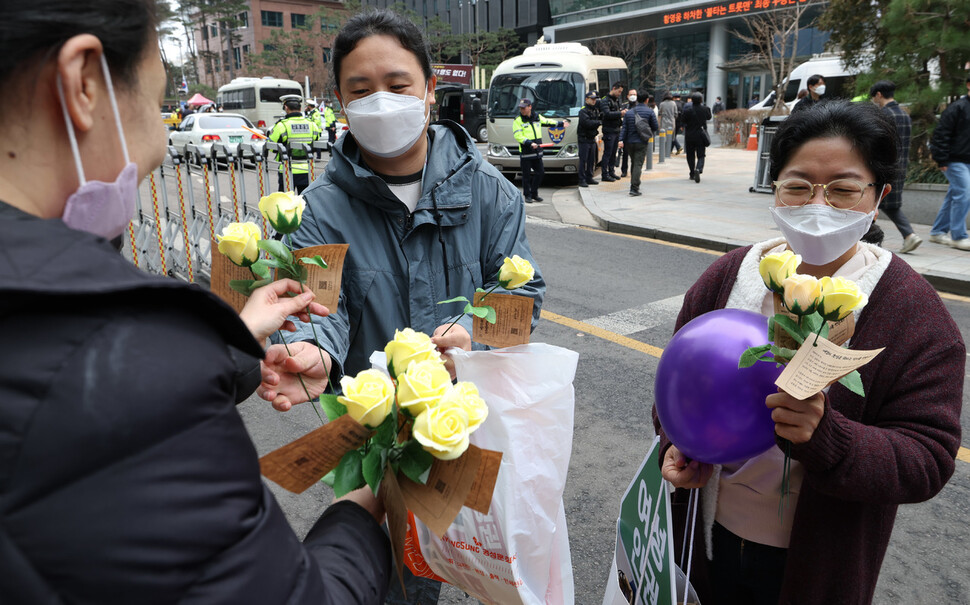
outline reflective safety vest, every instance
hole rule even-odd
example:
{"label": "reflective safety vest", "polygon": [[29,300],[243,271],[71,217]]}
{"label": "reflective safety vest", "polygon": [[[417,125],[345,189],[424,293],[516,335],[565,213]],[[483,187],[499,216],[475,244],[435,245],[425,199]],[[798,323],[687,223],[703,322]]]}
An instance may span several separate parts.
{"label": "reflective safety vest", "polygon": [[[294,113],[288,115],[276,123],[269,135],[269,140],[286,146],[290,151],[292,170],[294,174],[305,174],[309,172],[309,167],[306,152],[301,149],[296,149],[294,144],[301,143],[310,144],[321,137],[322,130],[315,122],[299,113]],[[284,171],[284,165],[281,163],[278,169],[280,172]],[[279,153],[276,160],[280,160]]]}
{"label": "reflective safety vest", "polygon": [[531,147],[531,142],[542,143],[542,126],[555,126],[561,123],[551,119],[545,118],[538,114],[534,114],[528,118],[524,118],[520,113],[513,122],[513,136],[519,144],[520,157],[541,157],[542,153],[542,149],[533,150]]}
{"label": "reflective safety vest", "polygon": [[306,117],[315,123],[321,130],[324,128],[324,124],[323,117],[321,113],[317,108],[313,108],[307,112]]}
{"label": "reflective safety vest", "polygon": [[325,128],[330,128],[334,126],[336,122],[335,114],[332,108],[328,106],[324,108],[323,112],[324,124]]}

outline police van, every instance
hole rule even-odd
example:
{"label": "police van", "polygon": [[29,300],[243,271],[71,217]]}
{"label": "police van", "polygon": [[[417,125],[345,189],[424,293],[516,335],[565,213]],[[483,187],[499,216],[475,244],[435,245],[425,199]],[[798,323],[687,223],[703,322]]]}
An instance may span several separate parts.
{"label": "police van", "polygon": [[488,110],[487,136],[488,140],[487,161],[510,177],[520,172],[519,147],[513,136],[513,122],[519,114],[518,102],[526,98],[533,102],[532,112],[557,121],[570,120],[570,124],[562,128],[543,127],[543,142],[548,145],[543,151],[544,168],[548,172],[578,174],[578,115],[585,102],[585,93],[590,90],[608,91],[613,82],[628,82],[627,64],[620,58],[595,55],[586,47],[578,43],[567,43],[539,44],[525,49],[521,55],[504,61],[494,71],[487,96]]}
{"label": "police van", "polygon": [[258,78],[240,77],[219,88],[216,102],[226,111],[240,114],[246,117],[262,131],[267,134],[276,122],[285,115],[282,105],[281,97],[287,95],[303,96],[302,86],[297,81],[268,77]]}

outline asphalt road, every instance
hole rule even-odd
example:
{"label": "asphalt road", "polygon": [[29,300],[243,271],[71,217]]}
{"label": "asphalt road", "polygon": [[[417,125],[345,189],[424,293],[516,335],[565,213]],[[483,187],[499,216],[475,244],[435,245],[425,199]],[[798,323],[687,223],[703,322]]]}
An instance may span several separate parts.
{"label": "asphalt road", "polygon": [[[662,349],[668,342],[683,293],[717,256],[710,252],[561,224],[550,201],[554,190],[544,188],[539,192],[548,202],[530,205],[527,230],[535,255],[549,286],[543,311],[556,320],[543,319],[532,339],[575,350],[581,355],[576,378],[575,426],[569,475],[564,496],[574,571],[577,603],[588,605],[601,603],[614,545],[619,499],[654,437],[650,416],[658,360],[652,347]],[[879,604],[970,603],[970,562],[967,558],[970,530],[966,521],[970,507],[970,464],[958,460],[956,473],[942,493],[928,503],[901,506],[874,600]],[[311,410],[302,405],[289,413],[277,413],[254,396],[239,407],[261,455],[298,437],[319,424]],[[298,496],[272,486],[297,534],[303,535],[333,496],[322,484]],[[970,335],[970,299],[951,297],[944,298],[966,341]],[[445,586],[440,603],[476,603],[453,587]],[[601,329],[586,331],[567,320],[578,321]],[[965,434],[970,422],[966,404],[962,422]]]}

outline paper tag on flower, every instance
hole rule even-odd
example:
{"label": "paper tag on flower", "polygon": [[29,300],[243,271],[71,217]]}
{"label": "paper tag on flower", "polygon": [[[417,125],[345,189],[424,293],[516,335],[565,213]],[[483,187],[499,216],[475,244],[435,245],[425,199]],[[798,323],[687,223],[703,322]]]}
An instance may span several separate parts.
{"label": "paper tag on flower", "polygon": [[389,538],[394,559],[395,566],[402,590],[402,594],[406,595],[406,590],[403,579],[404,551],[408,525],[408,512],[397,477],[387,464],[378,493],[378,498],[384,505]]}
{"label": "paper tag on flower", "polygon": [[304,265],[307,270],[307,284],[316,295],[314,302],[324,305],[333,313],[337,313],[342,276],[342,269],[349,244],[329,244],[300,249],[293,252],[295,258],[312,258],[318,255],[323,259],[328,266],[324,268],[312,264]]}
{"label": "paper tag on flower", "polygon": [[471,444],[464,454],[457,459],[446,461],[434,459],[426,484],[422,485],[403,477],[399,480],[406,505],[436,536],[441,537],[452,523],[469,495],[472,485],[477,477],[482,458],[482,450]]}
{"label": "paper tag on flower", "polygon": [[803,344],[775,382],[778,387],[795,398],[804,400],[822,391],[825,387],[866,364],[876,357],[884,348],[867,351],[845,349],[821,337],[815,342],[815,337],[809,337]]}
{"label": "paper tag on flower", "polygon": [[234,290],[229,286],[230,282],[236,280],[251,280],[255,279],[249,268],[240,267],[232,262],[229,257],[219,252],[218,247],[214,244],[211,248],[211,267],[210,290],[235,309],[237,313],[241,311],[247,301],[247,297],[241,293]]}
{"label": "paper tag on flower", "polygon": [[260,463],[261,474],[291,492],[301,493],[307,489],[336,467],[345,453],[358,448],[368,439],[373,432],[355,421],[349,415],[344,415],[284,446],[261,457]]}
{"label": "paper tag on flower", "polygon": [[[850,314],[838,322],[828,321],[829,327],[828,341],[840,346],[848,342],[854,333],[855,324],[854,313]],[[784,328],[776,324],[774,330],[774,342],[777,346],[794,350],[798,348],[798,344]],[[775,314],[782,314],[797,322],[799,318],[787,310],[784,306],[780,295],[776,293],[773,296],[774,310]]]}
{"label": "paper tag on flower", "polygon": [[496,314],[496,324],[491,324],[483,318],[473,317],[473,332],[472,341],[498,348],[502,348],[529,343],[534,302],[530,297],[516,295],[491,293],[485,298],[484,303],[480,302],[485,293],[477,291],[474,296],[474,305],[478,306],[482,304],[493,307]]}
{"label": "paper tag on flower", "polygon": [[489,514],[492,497],[500,468],[503,455],[502,452],[481,449],[482,458],[477,474],[468,495],[463,505],[484,515]]}

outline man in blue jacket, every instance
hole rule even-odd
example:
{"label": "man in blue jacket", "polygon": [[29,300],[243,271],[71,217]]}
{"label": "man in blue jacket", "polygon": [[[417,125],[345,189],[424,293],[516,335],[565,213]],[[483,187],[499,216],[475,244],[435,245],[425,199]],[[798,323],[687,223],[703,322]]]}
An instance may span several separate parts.
{"label": "man in blue jacket", "polygon": [[[645,103],[647,97],[643,97],[624,117],[620,138],[619,147],[626,150],[630,157],[631,164],[630,168],[631,172],[630,196],[640,196],[641,171],[648,151],[649,137],[645,138],[647,134],[645,129],[641,132],[643,121],[649,124],[650,132],[654,134],[659,130],[659,125],[655,114]],[[637,115],[641,120],[641,127],[637,128]]]}

